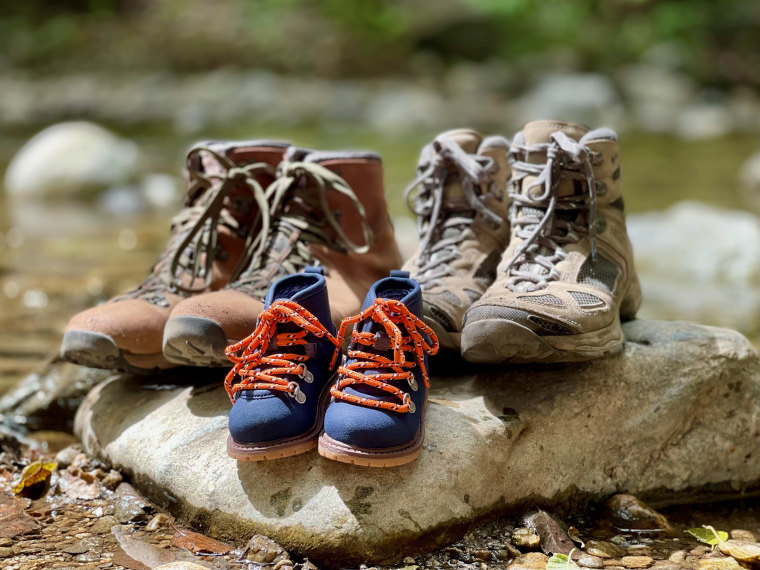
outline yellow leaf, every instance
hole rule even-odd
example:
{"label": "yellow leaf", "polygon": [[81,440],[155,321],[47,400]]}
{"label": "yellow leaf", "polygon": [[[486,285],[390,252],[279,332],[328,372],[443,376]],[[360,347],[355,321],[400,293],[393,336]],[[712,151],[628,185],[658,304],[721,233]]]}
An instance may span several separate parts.
{"label": "yellow leaf", "polygon": [[24,494],[24,491],[33,486],[47,482],[54,471],[57,467],[57,463],[53,462],[49,462],[43,463],[41,459],[26,466],[22,472],[20,481],[14,486],[13,490],[16,495]]}

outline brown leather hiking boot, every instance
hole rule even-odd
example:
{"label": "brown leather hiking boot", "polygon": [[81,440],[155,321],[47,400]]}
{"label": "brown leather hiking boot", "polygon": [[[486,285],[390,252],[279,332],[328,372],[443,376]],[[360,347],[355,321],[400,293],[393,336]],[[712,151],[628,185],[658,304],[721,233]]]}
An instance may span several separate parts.
{"label": "brown leather hiking boot", "polygon": [[551,121],[530,122],[513,140],[510,152],[513,174],[510,184],[512,202],[510,243],[500,264],[496,281],[465,315],[462,337],[463,357],[471,362],[538,361],[555,362],[588,360],[621,350],[624,340],[619,320],[634,317],[641,300],[639,283],[634,270],[631,244],[626,231],[621,183],[617,135],[609,129],[588,130],[576,125]]}
{"label": "brown leather hiking boot", "polygon": [[283,276],[301,271],[308,265],[321,265],[325,270],[333,320],[337,323],[360,310],[364,296],[371,285],[401,263],[384,195],[381,159],[376,154],[359,152],[312,152],[301,158],[289,151],[288,159],[279,166],[277,179],[267,190],[272,208],[272,225],[262,253],[222,290],[190,298],[177,305],[172,312],[164,332],[164,356],[175,363],[199,366],[230,366],[225,351],[226,346],[240,341],[253,331],[267,291],[273,281]]}
{"label": "brown leather hiking boot", "polygon": [[419,248],[404,267],[422,286],[424,319],[437,335],[442,348],[459,351],[462,319],[470,305],[479,299],[495,278],[497,266],[509,240],[507,181],[511,172],[507,158],[509,144],[503,137],[493,136],[485,139],[474,130],[460,129],[442,133],[422,150],[417,170],[417,177],[407,190],[407,202],[414,187],[419,187],[412,210],[416,213],[420,243]]}
{"label": "brown leather hiking boot", "polygon": [[173,366],[162,355],[163,330],[172,308],[181,301],[193,295],[221,288],[253,257],[259,254],[264,245],[260,233],[269,229],[269,210],[264,190],[274,179],[275,169],[289,144],[275,141],[202,142],[191,148],[187,157],[188,192],[185,208],[173,219],[171,237],[167,246],[145,281],[134,290],[74,316],[69,323],[62,341],[61,354],[66,360],[92,367],[142,371]]}

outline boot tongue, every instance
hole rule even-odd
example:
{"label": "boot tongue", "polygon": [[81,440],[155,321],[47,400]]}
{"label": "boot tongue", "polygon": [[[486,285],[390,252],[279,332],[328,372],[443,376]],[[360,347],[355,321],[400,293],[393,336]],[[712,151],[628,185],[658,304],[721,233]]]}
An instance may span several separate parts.
{"label": "boot tongue", "polygon": [[[526,146],[551,143],[551,133],[561,132],[578,142],[589,129],[575,124],[557,121],[535,121],[527,124],[523,130],[524,139]],[[564,197],[571,196],[576,193],[577,189],[572,180],[564,179],[559,182],[558,197]],[[546,154],[537,152],[528,156],[526,161],[536,164],[546,163]],[[536,176],[527,176],[522,183],[522,192],[524,196],[535,180]],[[544,192],[544,187],[535,187],[530,190],[534,196]]]}
{"label": "boot tongue", "polygon": [[525,143],[529,145],[549,143],[551,140],[551,134],[558,131],[562,132],[578,142],[589,129],[579,125],[565,122],[555,121],[534,121],[529,123],[524,127],[523,132],[525,139]]}
{"label": "boot tongue", "polygon": [[[437,139],[445,138],[453,142],[462,148],[466,153],[471,154],[477,153],[478,148],[483,139],[482,135],[475,131],[470,129],[454,129],[438,135]],[[463,199],[463,192],[461,183],[458,172],[454,169],[452,173],[448,176],[443,190],[444,194],[444,201],[449,200],[456,200]]]}

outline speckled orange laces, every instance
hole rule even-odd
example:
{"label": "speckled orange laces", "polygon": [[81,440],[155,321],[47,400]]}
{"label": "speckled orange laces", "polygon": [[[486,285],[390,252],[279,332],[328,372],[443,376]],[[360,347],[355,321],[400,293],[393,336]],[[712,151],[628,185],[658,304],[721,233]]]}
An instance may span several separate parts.
{"label": "speckled orange laces", "polygon": [[[439,345],[436,335],[422,320],[410,312],[408,308],[400,301],[380,298],[359,314],[343,320],[337,338],[342,340],[348,327],[369,318],[381,324],[388,338],[384,340],[379,331],[375,333],[352,331],[352,344],[348,352],[348,359],[354,361],[339,368],[340,378],[331,389],[331,395],[335,398],[366,406],[381,408],[398,412],[407,412],[414,413],[415,407],[409,394],[388,382],[406,380],[413,391],[418,388],[412,369],[419,364],[425,386],[429,387],[428,375],[424,358],[425,353],[432,355],[437,353]],[[344,388],[363,383],[398,397],[403,402],[400,404],[361,396],[343,391]],[[393,359],[370,352],[353,348],[357,345],[376,347],[387,344],[393,349]],[[393,372],[366,374],[362,373],[363,369],[389,369]],[[405,352],[414,351],[416,359],[408,362]],[[406,330],[408,336],[403,335],[400,325]],[[423,333],[429,337],[430,343],[424,338]]]}
{"label": "speckled orange laces", "polygon": [[[336,346],[335,354],[337,355],[339,343],[335,336],[330,334],[314,315],[295,302],[286,300],[277,300],[259,315],[256,328],[253,333],[241,341],[226,348],[226,355],[235,364],[225,378],[225,387],[232,402],[236,393],[242,390],[266,389],[286,392],[300,402],[303,395],[297,382],[288,380],[282,376],[295,375],[302,379],[311,377],[304,363],[311,357],[307,354],[285,353],[264,353],[271,348],[302,345],[307,345],[306,335],[310,333],[319,338],[326,338]],[[292,323],[303,329],[297,332],[285,332],[276,334],[277,324]]]}

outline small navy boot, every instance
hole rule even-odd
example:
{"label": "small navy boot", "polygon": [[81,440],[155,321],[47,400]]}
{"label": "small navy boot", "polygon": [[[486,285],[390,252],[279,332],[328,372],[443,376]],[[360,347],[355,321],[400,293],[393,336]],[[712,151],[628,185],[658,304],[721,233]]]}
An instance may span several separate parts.
{"label": "small navy boot", "polygon": [[338,346],[335,327],[331,320],[326,283],[321,269],[307,267],[304,273],[288,275],[275,282],[268,291],[263,312],[259,315],[255,331],[247,338],[227,348],[226,354],[234,364],[224,381],[233,405],[229,416],[228,454],[235,459],[257,461],[291,456],[308,451],[316,447],[337,366]]}
{"label": "small navy boot", "polygon": [[391,276],[380,280],[370,288],[359,315],[344,319],[338,335],[340,341],[349,326],[354,325],[345,365],[338,369],[338,380],[331,390],[332,398],[324,418],[324,430],[319,439],[318,452],[326,458],[362,466],[391,467],[411,462],[419,456],[424,438],[424,421],[428,390],[427,356],[437,353],[438,341],[435,334],[422,320],[423,309],[420,285],[404,271],[392,271]]}

